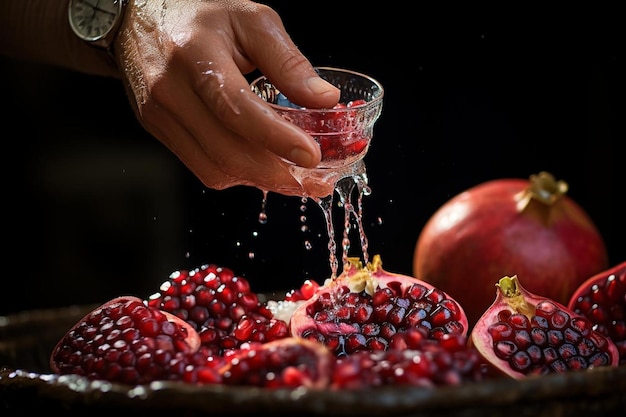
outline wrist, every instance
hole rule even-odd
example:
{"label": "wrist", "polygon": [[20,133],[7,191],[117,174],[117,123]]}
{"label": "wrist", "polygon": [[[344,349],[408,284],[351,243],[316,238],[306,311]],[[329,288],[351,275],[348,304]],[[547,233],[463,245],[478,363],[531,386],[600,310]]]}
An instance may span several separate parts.
{"label": "wrist", "polygon": [[105,53],[108,64],[111,68],[117,70],[117,61],[115,57],[114,50],[115,41],[118,36],[125,14],[126,9],[130,0],[102,0],[96,3],[85,0],[69,0],[67,16],[70,28],[74,35],[82,42]]}

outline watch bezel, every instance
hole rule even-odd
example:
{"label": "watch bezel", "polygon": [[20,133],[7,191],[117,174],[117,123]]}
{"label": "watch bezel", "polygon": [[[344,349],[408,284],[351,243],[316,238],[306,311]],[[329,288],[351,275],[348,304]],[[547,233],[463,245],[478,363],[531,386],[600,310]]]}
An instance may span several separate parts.
{"label": "watch bezel", "polygon": [[77,25],[75,21],[74,14],[76,11],[75,7],[79,3],[90,6],[95,6],[83,0],[69,0],[68,9],[68,19],[71,30],[81,39],[93,45],[108,48],[112,43],[122,22],[124,8],[128,0],[112,0],[117,6],[115,15],[109,28],[103,33],[97,36],[91,36],[85,33],[80,26]]}

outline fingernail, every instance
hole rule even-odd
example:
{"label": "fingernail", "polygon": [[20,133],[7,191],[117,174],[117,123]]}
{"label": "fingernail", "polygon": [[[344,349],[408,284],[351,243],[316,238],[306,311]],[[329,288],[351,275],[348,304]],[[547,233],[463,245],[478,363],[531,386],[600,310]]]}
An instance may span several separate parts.
{"label": "fingernail", "polygon": [[289,154],[289,159],[297,165],[305,167],[310,167],[313,162],[313,158],[311,154],[305,150],[301,148],[293,148]]}
{"label": "fingernail", "polygon": [[327,93],[332,91],[333,92],[337,90],[337,88],[328,82],[319,77],[312,77],[307,80],[307,85],[310,90],[314,93],[319,95]]}

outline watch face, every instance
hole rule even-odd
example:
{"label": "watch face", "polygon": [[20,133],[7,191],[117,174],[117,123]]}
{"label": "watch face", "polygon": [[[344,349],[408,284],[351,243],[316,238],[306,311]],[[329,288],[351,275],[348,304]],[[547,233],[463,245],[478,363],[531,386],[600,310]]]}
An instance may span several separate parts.
{"label": "watch face", "polygon": [[121,15],[122,0],[70,0],[69,9],[69,18],[70,24],[74,32],[87,41],[96,41],[105,37],[116,26]]}

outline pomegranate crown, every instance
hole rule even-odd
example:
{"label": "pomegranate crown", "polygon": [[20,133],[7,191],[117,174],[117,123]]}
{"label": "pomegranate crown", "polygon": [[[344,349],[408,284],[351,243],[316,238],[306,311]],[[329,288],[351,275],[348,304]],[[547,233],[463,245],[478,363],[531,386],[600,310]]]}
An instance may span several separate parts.
{"label": "pomegranate crown", "polygon": [[364,268],[362,261],[358,258],[354,257],[349,258],[344,266],[344,276],[347,282],[348,287],[351,292],[361,292],[363,291],[370,295],[373,295],[379,283],[373,274],[382,268],[382,258],[378,254],[373,257],[372,262],[368,262]]}
{"label": "pomegranate crown", "polygon": [[505,276],[500,279],[496,285],[507,304],[515,311],[531,318],[534,313],[535,309],[533,305],[528,302],[525,298],[520,284],[517,275],[511,276],[513,277]]}

